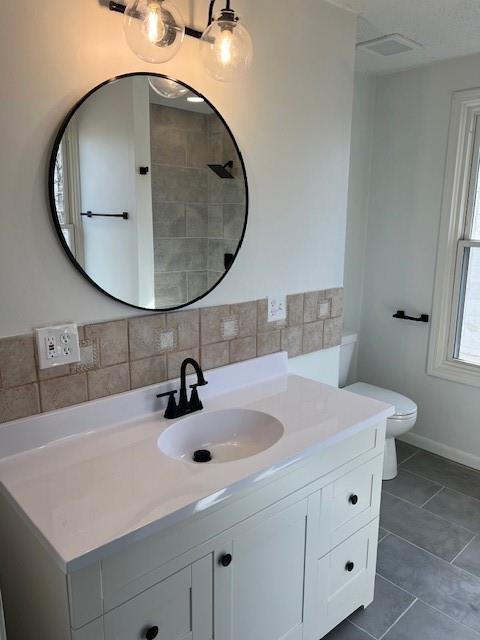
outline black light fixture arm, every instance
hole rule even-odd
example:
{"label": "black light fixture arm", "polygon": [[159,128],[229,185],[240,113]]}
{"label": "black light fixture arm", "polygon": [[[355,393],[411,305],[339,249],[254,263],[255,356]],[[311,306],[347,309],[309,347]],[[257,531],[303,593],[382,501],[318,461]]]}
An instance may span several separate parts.
{"label": "black light fixture arm", "polygon": [[[125,13],[126,5],[116,1],[110,0],[109,5],[109,10],[114,11],[120,13]],[[199,39],[201,38],[202,32],[187,26],[185,30],[186,35]],[[208,19],[208,27],[213,21],[213,16],[214,8],[216,0],[210,0]],[[226,6],[224,10],[225,11],[233,14],[231,7],[231,0],[226,0]]]}

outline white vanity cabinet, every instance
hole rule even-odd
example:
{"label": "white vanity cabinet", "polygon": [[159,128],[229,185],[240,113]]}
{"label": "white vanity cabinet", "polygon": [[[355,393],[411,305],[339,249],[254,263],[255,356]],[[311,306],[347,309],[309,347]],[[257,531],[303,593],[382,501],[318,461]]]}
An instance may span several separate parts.
{"label": "white vanity cabinet", "polygon": [[331,447],[328,455],[318,454],[276,479],[172,528],[161,534],[148,538],[69,577],[69,600],[72,640],[138,640],[151,637],[166,640],[318,640],[357,608],[373,601],[383,455],[384,425],[378,425]]}
{"label": "white vanity cabinet", "polygon": [[280,640],[318,640],[356,609],[373,601],[385,425],[385,420],[374,426],[362,428],[274,474],[257,477],[254,482],[216,502],[213,497],[206,499],[206,507],[155,533],[129,541],[106,553],[101,550],[80,568],[62,570],[48,547],[44,546],[12,502],[0,495],[0,518],[11,526],[0,528],[0,559],[6,614],[8,640],[23,640],[28,637],[44,640]]}

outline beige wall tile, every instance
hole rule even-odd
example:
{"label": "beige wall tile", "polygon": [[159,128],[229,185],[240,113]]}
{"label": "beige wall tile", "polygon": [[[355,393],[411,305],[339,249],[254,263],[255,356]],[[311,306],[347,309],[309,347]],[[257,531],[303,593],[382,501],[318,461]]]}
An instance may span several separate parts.
{"label": "beige wall tile", "polygon": [[164,314],[155,314],[157,315],[143,316],[129,320],[129,337],[130,359],[135,360],[144,358],[155,355],[157,351],[157,337],[159,332],[166,329],[166,318]]}
{"label": "beige wall tile", "polygon": [[71,365],[61,365],[48,369],[38,369],[38,377],[39,381],[62,377],[70,375],[71,371]]}
{"label": "beige wall tile", "polygon": [[304,323],[315,322],[318,318],[318,312],[320,292],[315,290],[314,292],[309,292],[304,294]]}
{"label": "beige wall tile", "polygon": [[324,299],[320,298],[318,305],[318,319],[326,319],[331,317],[332,303],[332,298],[326,298]]}
{"label": "beige wall tile", "polygon": [[229,342],[225,341],[225,342],[202,346],[201,351],[201,365],[203,370],[206,370],[220,367],[229,364]]}
{"label": "beige wall tile", "polygon": [[0,339],[0,388],[7,388],[22,385],[36,381],[36,371],[34,347],[34,340],[32,335],[24,335]]}
{"label": "beige wall tile", "polygon": [[44,381],[40,382],[40,394],[42,411],[49,411],[84,402],[88,400],[87,385],[87,375],[83,373]]}
{"label": "beige wall tile", "polygon": [[[167,353],[167,379],[175,379],[180,377],[181,365],[184,359],[189,358],[194,358],[198,363],[200,359],[199,350],[198,348],[179,352]],[[190,374],[191,372],[190,367],[187,373]]]}
{"label": "beige wall tile", "polygon": [[327,297],[331,297],[332,301],[331,310],[331,317],[338,317],[343,315],[344,305],[344,290],[341,288],[336,288],[325,291]]}
{"label": "beige wall tile", "polygon": [[290,358],[298,356],[302,354],[303,346],[303,325],[301,326],[285,328],[281,332],[281,351],[287,351]]}
{"label": "beige wall tile", "polygon": [[131,388],[135,389],[151,385],[165,381],[167,377],[166,355],[162,354],[144,359],[131,362],[130,366],[131,384]]}
{"label": "beige wall tile", "polygon": [[200,315],[201,339],[201,344],[204,345],[217,343],[223,341],[222,332],[222,319],[226,318],[230,316],[230,309],[228,305],[200,309]]}
{"label": "beige wall tile", "polygon": [[230,362],[233,363],[255,358],[256,356],[256,337],[246,337],[234,340],[230,342]]}
{"label": "beige wall tile", "polygon": [[40,412],[40,408],[38,388],[38,384],[35,383],[8,389],[0,390],[0,423],[34,415]]}
{"label": "beige wall tile", "polygon": [[320,350],[323,348],[323,337],[324,321],[318,321],[304,325],[303,332],[303,353],[308,353]]}
{"label": "beige wall tile", "polygon": [[176,350],[185,350],[197,347],[199,345],[200,325],[200,313],[198,309],[166,314],[167,329],[175,329],[177,332],[177,346]]}
{"label": "beige wall tile", "polygon": [[93,338],[89,340],[84,339],[80,340],[80,362],[74,363],[70,366],[70,374],[81,373],[100,368],[100,357],[99,338]]}
{"label": "beige wall tile", "polygon": [[268,308],[267,306],[268,302],[266,298],[261,300],[257,301],[257,333],[264,333],[271,332],[275,330],[283,328],[287,326],[287,321],[285,320],[273,322],[268,322]]}
{"label": "beige wall tile", "polygon": [[303,325],[304,309],[304,294],[296,294],[287,296],[287,313],[288,325],[289,327]]}
{"label": "beige wall tile", "polygon": [[342,340],[343,324],[343,317],[339,317],[325,320],[324,327],[324,342],[323,347],[325,349],[340,345]]}
{"label": "beige wall tile", "polygon": [[257,305],[255,301],[253,302],[248,302],[239,304],[231,305],[230,310],[230,314],[237,317],[239,329],[238,336],[239,338],[251,336],[255,336],[257,331]]}
{"label": "beige wall tile", "polygon": [[281,348],[281,333],[279,329],[277,331],[265,333],[261,333],[257,334],[257,356],[259,357],[267,355],[274,353],[279,352]]}
{"label": "beige wall tile", "polygon": [[126,320],[91,325],[84,326],[86,340],[98,339],[98,344],[100,360],[100,367],[104,368],[112,365],[127,362],[129,357],[128,348],[128,324]]}
{"label": "beige wall tile", "polygon": [[[285,349],[291,357],[339,345],[341,341],[343,318],[343,288],[323,290],[287,296],[287,320],[271,323],[267,322],[267,299],[238,304],[138,317],[133,319],[79,326],[80,340],[85,341],[84,348],[94,345],[97,355],[81,365],[64,366],[40,371],[36,364],[36,355],[33,335],[0,339],[0,422],[80,403],[92,399],[162,382],[166,379],[179,377],[181,362],[189,356],[200,362],[200,342],[202,367],[210,369],[272,353]],[[228,337],[222,336],[228,328]],[[168,336],[171,344],[166,347]],[[161,336],[165,337],[162,347]]]}
{"label": "beige wall tile", "polygon": [[127,391],[130,389],[130,376],[128,363],[125,363],[102,369],[87,372],[88,380],[88,387],[89,399],[91,400]]}

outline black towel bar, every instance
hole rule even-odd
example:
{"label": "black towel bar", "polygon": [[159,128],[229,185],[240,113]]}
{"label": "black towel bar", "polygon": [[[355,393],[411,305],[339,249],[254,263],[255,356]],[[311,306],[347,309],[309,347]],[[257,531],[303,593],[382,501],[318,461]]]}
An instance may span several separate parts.
{"label": "black towel bar", "polygon": [[121,218],[125,220],[128,220],[129,216],[128,212],[124,212],[120,214],[106,214],[94,213],[90,211],[86,211],[88,212],[83,212],[82,211],[81,216],[85,216],[89,218],[96,217],[102,217]]}
{"label": "black towel bar", "polygon": [[427,314],[421,314],[420,317],[415,317],[407,315],[404,310],[398,310],[393,316],[393,318],[400,319],[408,320],[418,322],[428,323],[429,321],[429,315]]}

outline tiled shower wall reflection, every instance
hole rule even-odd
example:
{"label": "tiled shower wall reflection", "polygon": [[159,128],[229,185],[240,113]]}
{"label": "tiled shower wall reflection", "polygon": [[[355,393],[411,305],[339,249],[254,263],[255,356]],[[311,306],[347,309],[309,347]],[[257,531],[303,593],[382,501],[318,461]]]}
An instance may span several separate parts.
{"label": "tiled shower wall reflection", "polygon": [[343,289],[332,289],[287,296],[287,320],[271,323],[267,321],[267,299],[238,304],[152,315],[79,327],[82,361],[74,365],[66,365],[43,371],[38,369],[33,334],[0,339],[0,423],[72,405],[161,382],[179,376],[181,362],[188,356],[198,359],[205,370],[285,350],[292,357],[336,346],[341,343],[343,316]]}
{"label": "tiled shower wall reflection", "polygon": [[[151,103],[150,112],[150,125],[152,164],[152,188],[155,266],[155,295],[158,308],[183,304],[200,296],[216,283],[225,270],[224,254],[235,254],[244,225],[246,196],[239,158],[227,130],[216,114],[203,114]],[[233,160],[235,180],[221,179],[208,168],[208,164],[223,164]]]}

